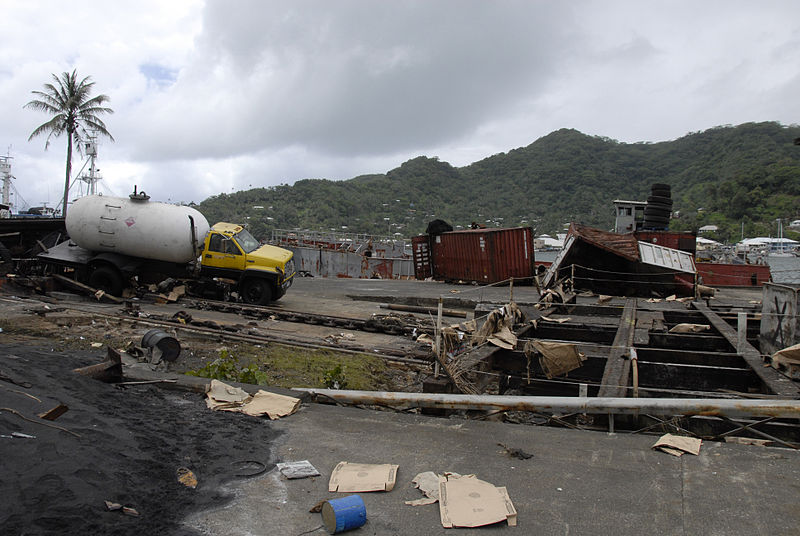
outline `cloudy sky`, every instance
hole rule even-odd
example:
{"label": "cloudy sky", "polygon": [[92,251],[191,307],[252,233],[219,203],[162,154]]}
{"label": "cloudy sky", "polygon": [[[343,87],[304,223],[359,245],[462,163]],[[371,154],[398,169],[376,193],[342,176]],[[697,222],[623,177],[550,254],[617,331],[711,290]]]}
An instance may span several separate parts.
{"label": "cloudy sky", "polygon": [[[58,204],[63,189],[66,139],[57,137],[45,151],[45,137],[28,141],[29,134],[49,117],[23,107],[52,75],[75,69],[95,82],[95,93],[109,95],[114,114],[103,118],[116,141],[100,141],[98,166],[103,176],[102,192],[125,196],[136,185],[158,200],[199,202],[210,195],[313,178],[346,179],[362,174],[385,172],[418,155],[436,156],[457,166],[525,145],[564,126],[626,142],[669,140],[719,125],[758,121],[800,123],[800,1],[680,1],[390,0],[147,0],[106,2],[71,0],[67,10],[60,0],[0,0],[3,28],[0,40],[0,154],[10,155],[18,205]],[[85,160],[76,154],[74,168],[79,171]]]}

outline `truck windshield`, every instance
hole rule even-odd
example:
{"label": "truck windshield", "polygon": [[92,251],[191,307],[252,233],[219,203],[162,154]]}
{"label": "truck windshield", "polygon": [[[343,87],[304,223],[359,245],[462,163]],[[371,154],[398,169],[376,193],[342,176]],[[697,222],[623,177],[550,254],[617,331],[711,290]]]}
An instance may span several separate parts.
{"label": "truck windshield", "polygon": [[250,253],[255,250],[260,246],[259,242],[246,230],[243,230],[233,236],[239,245],[246,253]]}

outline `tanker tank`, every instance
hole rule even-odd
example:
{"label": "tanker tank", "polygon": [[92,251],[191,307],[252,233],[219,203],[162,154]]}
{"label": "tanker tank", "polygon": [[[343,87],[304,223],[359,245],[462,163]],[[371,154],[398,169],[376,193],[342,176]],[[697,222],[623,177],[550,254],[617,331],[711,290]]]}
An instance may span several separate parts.
{"label": "tanker tank", "polygon": [[66,227],[72,241],[86,250],[111,252],[140,258],[177,263],[186,263],[196,259],[200,255],[204,240],[210,228],[207,219],[198,211],[190,207],[149,201],[142,196],[135,198],[128,198],[95,195],[78,198],[69,209],[66,219]]}

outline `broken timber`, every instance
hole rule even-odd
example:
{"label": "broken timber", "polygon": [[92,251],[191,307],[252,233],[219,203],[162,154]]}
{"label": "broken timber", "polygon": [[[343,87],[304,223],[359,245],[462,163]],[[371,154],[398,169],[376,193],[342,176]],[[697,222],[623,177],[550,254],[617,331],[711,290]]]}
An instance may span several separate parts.
{"label": "broken timber", "polygon": [[627,298],[617,331],[606,364],[598,397],[625,397],[630,377],[631,363],[627,355],[629,350],[633,343],[636,323],[636,298]]}
{"label": "broken timber", "polygon": [[120,304],[126,302],[124,300],[74,280],[59,274],[53,274],[52,277],[63,284],[86,294],[96,296],[100,293],[99,297],[104,298],[115,303]]}
{"label": "broken timber", "polygon": [[[477,395],[484,389],[486,385],[477,385],[466,378],[467,373],[478,371],[484,371],[490,367],[492,357],[503,348],[487,343],[458,355],[455,360],[448,362],[437,354],[437,359],[445,372],[458,390],[463,393]],[[533,310],[526,313],[530,322],[555,312],[555,306],[544,310]],[[519,339],[527,335],[535,327],[530,323],[515,331],[514,335]]]}
{"label": "broken timber", "polygon": [[[800,398],[800,388],[792,381],[771,367],[766,367],[759,351],[745,340],[743,344],[742,357],[764,384],[768,390],[777,395],[793,398]],[[702,313],[713,327],[735,348],[739,345],[737,331],[705,304],[695,301],[692,306]]]}

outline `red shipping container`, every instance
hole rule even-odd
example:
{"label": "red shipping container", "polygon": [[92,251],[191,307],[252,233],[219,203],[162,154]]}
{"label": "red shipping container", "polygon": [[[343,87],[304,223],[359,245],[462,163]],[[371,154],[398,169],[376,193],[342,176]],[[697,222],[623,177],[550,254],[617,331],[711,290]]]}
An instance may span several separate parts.
{"label": "red shipping container", "polygon": [[431,276],[437,280],[477,282],[483,284],[495,283],[513,278],[518,279],[528,279],[533,277],[535,273],[533,242],[533,233],[530,227],[503,229],[479,229],[448,232],[432,236],[424,235],[413,238],[412,243],[416,277],[422,279]]}
{"label": "red shipping container", "polygon": [[692,254],[696,254],[696,238],[695,234],[687,232],[655,231],[642,230],[633,233],[638,240],[651,243],[670,248],[688,252]]}

